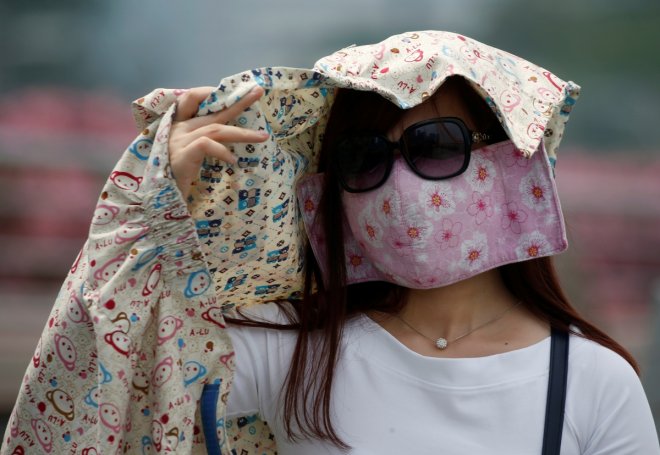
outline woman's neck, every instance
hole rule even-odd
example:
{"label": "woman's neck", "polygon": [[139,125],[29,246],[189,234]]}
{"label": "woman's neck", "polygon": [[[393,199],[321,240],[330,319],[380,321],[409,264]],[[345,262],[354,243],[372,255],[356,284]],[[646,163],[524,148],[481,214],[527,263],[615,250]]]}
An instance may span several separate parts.
{"label": "woman's neck", "polygon": [[[367,313],[371,318],[407,347],[421,355],[435,357],[478,357],[496,354],[522,348],[538,342],[549,335],[549,325],[535,316],[523,305],[515,305],[519,302],[505,287],[498,270],[492,270],[448,286],[426,290],[408,290],[404,297],[407,301],[397,317],[373,311]],[[435,340],[441,337],[449,341],[447,349],[441,350],[435,346]],[[455,343],[457,337],[463,337]]]}
{"label": "woman's neck", "polygon": [[498,270],[491,270],[453,284],[439,288],[423,290],[411,289],[406,293],[406,304],[399,316],[409,324],[419,331],[431,337],[443,337],[449,340],[456,338],[473,329],[496,318],[517,303],[516,299],[503,284]]}

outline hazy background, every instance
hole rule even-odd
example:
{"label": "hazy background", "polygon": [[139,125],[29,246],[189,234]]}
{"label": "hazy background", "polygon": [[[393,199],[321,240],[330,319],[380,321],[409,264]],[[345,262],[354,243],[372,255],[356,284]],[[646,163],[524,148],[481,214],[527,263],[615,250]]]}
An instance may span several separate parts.
{"label": "hazy background", "polygon": [[215,84],[223,77],[252,67],[273,66],[311,67],[317,59],[347,45],[372,43],[399,32],[430,29],[455,31],[521,56],[583,86],[582,95],[571,117],[559,155],[557,179],[569,230],[570,251],[557,259],[567,292],[577,307],[631,351],[642,364],[644,388],[660,421],[660,66],[660,3],[656,0],[558,0],[539,2],[516,0],[340,0],[329,2],[259,2],[135,0],[91,1],[3,0],[0,4],[0,308],[0,415],[10,413],[26,368],[58,290],[86,235],[91,215],[105,178],[135,134],[129,102],[158,87],[181,88]]}

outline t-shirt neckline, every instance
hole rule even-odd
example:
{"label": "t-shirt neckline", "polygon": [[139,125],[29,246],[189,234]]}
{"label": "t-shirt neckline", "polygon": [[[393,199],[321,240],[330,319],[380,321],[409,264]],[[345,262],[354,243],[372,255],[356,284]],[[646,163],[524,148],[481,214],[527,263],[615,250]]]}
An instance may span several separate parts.
{"label": "t-shirt neckline", "polygon": [[491,384],[512,381],[548,373],[549,367],[550,336],[528,346],[506,352],[479,357],[457,358],[442,358],[425,356],[412,350],[364,313],[360,313],[358,334],[349,345],[354,347],[358,355],[383,367],[436,385],[466,387],[486,386]]}

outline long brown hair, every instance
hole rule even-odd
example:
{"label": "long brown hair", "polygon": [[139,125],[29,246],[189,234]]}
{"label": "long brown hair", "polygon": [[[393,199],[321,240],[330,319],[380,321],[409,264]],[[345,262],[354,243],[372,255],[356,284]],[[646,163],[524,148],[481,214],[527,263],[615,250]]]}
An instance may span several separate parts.
{"label": "long brown hair", "polygon": [[[338,436],[331,422],[331,401],[334,370],[339,358],[342,334],[345,323],[360,312],[376,310],[392,314],[401,310],[405,304],[404,289],[392,283],[374,282],[346,285],[346,275],[342,224],[335,221],[342,210],[340,188],[331,163],[332,157],[330,150],[336,137],[348,131],[374,131],[385,133],[400,119],[403,111],[376,93],[340,89],[335,100],[326,130],[320,157],[319,172],[325,172],[326,178],[318,212],[322,219],[326,242],[328,278],[324,283],[318,263],[310,247],[306,251],[306,271],[302,300],[291,301],[291,307],[280,305],[292,322],[286,326],[251,320],[227,318],[228,322],[249,326],[297,330],[297,339],[286,381],[283,387],[283,419],[288,438],[291,442],[308,438],[326,440],[343,449],[349,448]],[[546,257],[505,265],[499,268],[502,279],[509,291],[540,319],[562,331],[570,331],[600,344],[620,354],[639,373],[637,363],[624,348],[600,330],[582,318],[569,302],[559,283],[551,258]],[[451,78],[444,83],[459,91],[475,114],[475,120],[481,131],[492,131],[497,141],[505,134],[496,118],[482,98],[461,78]]]}

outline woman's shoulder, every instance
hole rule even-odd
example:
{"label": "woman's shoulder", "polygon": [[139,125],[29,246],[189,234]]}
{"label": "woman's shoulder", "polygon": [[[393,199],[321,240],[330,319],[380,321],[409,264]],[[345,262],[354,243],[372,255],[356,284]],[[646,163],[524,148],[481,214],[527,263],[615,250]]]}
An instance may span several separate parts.
{"label": "woman's shoulder", "polygon": [[658,442],[650,406],[639,377],[632,366],[621,355],[595,341],[584,338],[578,335],[571,335],[570,342],[566,410],[566,421],[580,443],[581,453],[635,453],[654,454],[658,453]]}
{"label": "woman's shoulder", "polygon": [[571,335],[569,353],[568,378],[568,393],[572,392],[587,402],[604,404],[608,403],[606,407],[618,402],[625,396],[634,396],[645,397],[645,395],[641,381],[637,373],[627,360],[613,350],[594,341],[578,335]]}
{"label": "woman's shoulder", "polygon": [[625,378],[638,380],[638,376],[632,366],[621,355],[607,347],[593,340],[585,338],[579,334],[571,334],[569,346],[569,374],[572,369],[574,372],[587,374],[592,379],[596,376],[615,382]]}

